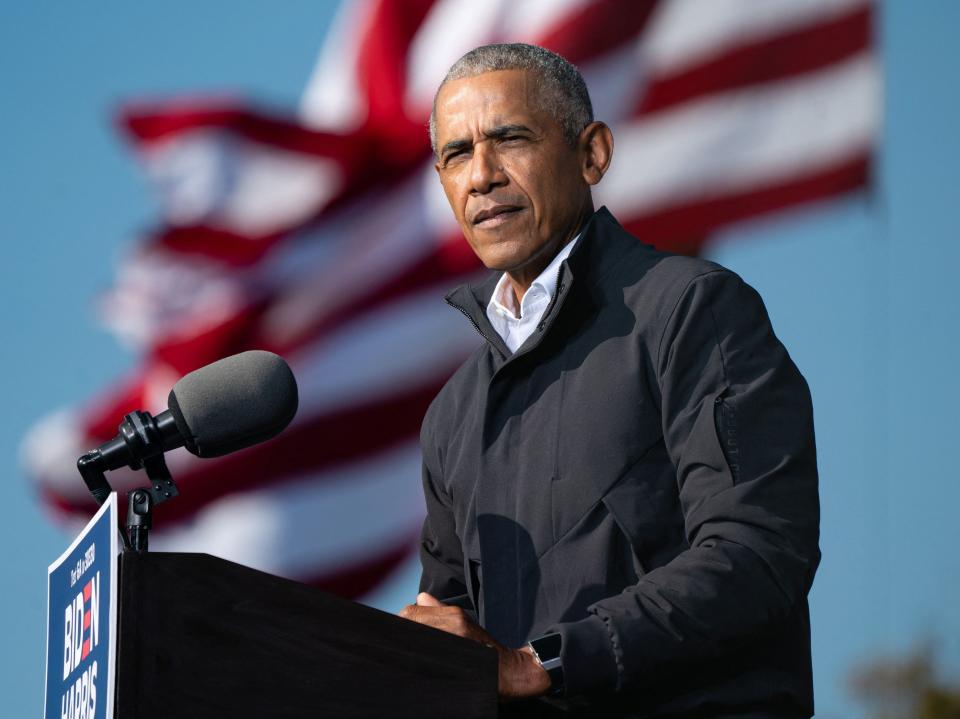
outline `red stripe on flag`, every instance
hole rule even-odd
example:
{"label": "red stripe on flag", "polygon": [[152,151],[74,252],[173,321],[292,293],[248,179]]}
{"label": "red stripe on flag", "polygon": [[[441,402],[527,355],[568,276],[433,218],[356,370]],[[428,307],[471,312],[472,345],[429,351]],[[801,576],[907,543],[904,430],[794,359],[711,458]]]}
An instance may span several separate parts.
{"label": "red stripe on flag", "polygon": [[284,241],[315,241],[311,231],[331,214],[369,191],[382,192],[394,183],[400,184],[412,174],[421,172],[424,163],[431,155],[427,136],[422,126],[418,125],[415,134],[392,141],[369,134],[357,140],[352,136],[344,138],[344,142],[358,142],[363,148],[364,155],[350,167],[342,167],[345,173],[338,191],[313,215],[288,226],[276,227],[265,233],[242,232],[213,224],[195,224],[165,225],[155,230],[149,238],[143,251],[150,251],[157,248],[182,255],[207,257],[229,267],[244,267],[256,264],[274,247]]}
{"label": "red stripe on flag", "polygon": [[219,359],[251,348],[266,349],[254,343],[253,336],[261,316],[268,309],[268,299],[256,300],[251,296],[249,305],[217,324],[191,334],[158,343],[152,350],[152,360],[171,366],[180,376]]}
{"label": "red stripe on flag", "polygon": [[[92,590],[92,579],[84,586],[83,591],[83,601],[86,603],[90,601]],[[88,620],[86,617],[84,626],[87,626]]]}
{"label": "red stripe on flag", "polygon": [[261,235],[243,234],[231,230],[205,225],[163,227],[151,237],[150,244],[183,255],[198,255],[212,258],[223,264],[233,267],[242,267],[254,264],[281,239],[289,235],[289,231],[279,232]]}
{"label": "red stripe on flag", "polygon": [[355,165],[364,154],[361,136],[345,136],[306,128],[294,120],[279,116],[261,109],[255,111],[241,106],[199,101],[172,101],[157,105],[131,104],[121,108],[118,122],[132,137],[147,146],[158,141],[183,133],[203,129],[219,129],[257,143],[306,155],[312,155],[336,160],[345,166]]}
{"label": "red stripe on flag", "polygon": [[380,556],[363,562],[355,562],[334,573],[323,575],[313,578],[298,578],[303,582],[337,595],[351,599],[356,599],[366,594],[380,584],[415,552],[417,547],[417,537],[412,535],[409,541],[399,543]]}
{"label": "red stripe on flag", "polygon": [[823,23],[738,46],[693,67],[674,74],[652,79],[635,114],[648,114],[708,95],[777,81],[820,70],[862,52],[871,45],[872,23],[872,7],[865,7],[843,16]]}
{"label": "red stripe on flag", "polygon": [[626,228],[642,240],[668,251],[694,255],[700,252],[705,239],[716,230],[745,219],[760,216],[792,206],[807,203],[852,191],[866,184],[870,175],[870,154],[863,152],[813,174],[792,178],[779,182],[770,182],[753,189],[706,198],[631,219],[624,223]]}
{"label": "red stripe on flag", "polygon": [[70,519],[88,520],[98,511],[98,506],[91,496],[75,499],[69,499],[57,492],[52,487],[42,484],[39,488],[38,494],[45,507],[51,510],[53,517],[59,520]]}
{"label": "red stripe on flag", "polygon": [[[329,201],[328,208],[338,207],[338,201],[376,187],[399,181],[408,173],[419,169],[422,162],[430,156],[428,137],[423,123],[395,115],[393,121],[377,126],[366,125],[354,133],[336,134],[306,128],[295,120],[277,117],[264,112],[213,104],[170,102],[157,106],[131,105],[121,109],[118,123],[147,150],[151,144],[181,134],[204,130],[215,130],[258,144],[304,155],[336,161],[343,174],[338,194]],[[220,227],[183,227],[184,232],[212,233],[209,240],[229,239],[230,232]],[[261,244],[269,244],[265,240],[275,240],[274,234],[259,239]]]}
{"label": "red stripe on flag", "polygon": [[121,419],[127,413],[143,408],[144,398],[144,388],[141,376],[135,378],[131,377],[115,384],[110,394],[94,400],[90,406],[84,407],[84,427],[86,436],[90,439],[89,449],[116,436]]}
{"label": "red stripe on flag", "polygon": [[222,357],[254,347],[285,355],[357,319],[366,313],[378,309],[432,285],[438,287],[438,296],[484,268],[458,231],[457,237],[444,240],[424,240],[424,244],[435,244],[433,251],[412,264],[397,276],[380,285],[373,284],[369,291],[338,308],[335,313],[318,317],[316,321],[279,344],[262,331],[261,318],[278,299],[274,293],[251,304],[219,323],[188,337],[158,342],[153,351],[155,356],[184,374]]}
{"label": "red stripe on flag", "polygon": [[564,16],[544,34],[533,41],[561,55],[574,64],[582,63],[635,39],[641,33],[658,4],[658,0],[598,0]]}
{"label": "red stripe on flag", "polygon": [[311,343],[367,313],[389,305],[414,293],[432,286],[437,287],[437,301],[456,284],[468,280],[483,270],[483,266],[465,241],[444,241],[431,253],[412,265],[400,275],[339,308],[335,313],[321,317],[281,345],[271,342],[265,337],[255,336],[252,345],[282,355],[293,352],[304,345]]}
{"label": "red stripe on flag", "polygon": [[91,642],[90,637],[83,641],[81,656],[81,660],[85,659],[89,655],[91,647]]}
{"label": "red stripe on flag", "polygon": [[401,2],[381,0],[370,13],[367,28],[361,39],[358,57],[358,71],[364,85],[368,110],[368,124],[388,128],[389,135],[409,133],[412,125],[419,136],[426,136],[422,122],[404,121],[407,117],[404,100],[406,90],[407,58],[410,46],[423,20],[434,3],[434,0],[405,0]]}

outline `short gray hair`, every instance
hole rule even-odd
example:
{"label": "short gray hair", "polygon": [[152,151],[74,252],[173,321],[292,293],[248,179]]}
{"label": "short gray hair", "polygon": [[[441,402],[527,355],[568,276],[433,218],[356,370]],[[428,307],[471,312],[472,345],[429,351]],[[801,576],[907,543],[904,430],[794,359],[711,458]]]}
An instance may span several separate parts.
{"label": "short gray hair", "polygon": [[586,84],[576,67],[561,56],[542,47],[523,43],[502,43],[481,46],[469,51],[452,65],[435,94],[429,122],[430,140],[435,156],[437,152],[436,102],[440,91],[447,82],[479,75],[488,72],[506,70],[523,70],[531,72],[536,78],[543,109],[557,119],[568,143],[574,145],[580,133],[593,119],[593,111]]}

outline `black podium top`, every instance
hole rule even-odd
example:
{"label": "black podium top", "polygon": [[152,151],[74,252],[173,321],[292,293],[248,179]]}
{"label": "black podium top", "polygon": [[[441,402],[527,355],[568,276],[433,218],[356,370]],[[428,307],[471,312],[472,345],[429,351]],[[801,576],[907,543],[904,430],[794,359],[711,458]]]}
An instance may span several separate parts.
{"label": "black podium top", "polygon": [[317,589],[203,554],[126,553],[121,557],[116,717],[128,719],[251,717],[278,719],[309,717],[423,717],[491,718],[497,715],[497,654],[490,648],[323,592]]}

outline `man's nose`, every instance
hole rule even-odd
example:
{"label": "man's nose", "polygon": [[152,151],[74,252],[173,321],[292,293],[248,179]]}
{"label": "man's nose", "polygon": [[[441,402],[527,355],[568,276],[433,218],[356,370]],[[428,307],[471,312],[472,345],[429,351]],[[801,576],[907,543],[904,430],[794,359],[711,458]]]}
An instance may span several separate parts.
{"label": "man's nose", "polygon": [[471,164],[471,191],[478,194],[486,194],[496,187],[506,184],[507,178],[503,170],[499,155],[491,142],[478,142],[474,147]]}

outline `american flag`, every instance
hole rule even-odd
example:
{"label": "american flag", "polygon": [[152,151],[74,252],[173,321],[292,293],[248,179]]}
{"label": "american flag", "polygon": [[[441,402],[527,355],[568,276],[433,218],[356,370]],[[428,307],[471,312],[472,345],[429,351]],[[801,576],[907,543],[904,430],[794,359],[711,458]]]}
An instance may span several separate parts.
{"label": "american flag", "polygon": [[[417,431],[426,406],[452,371],[481,340],[440,297],[482,270],[460,235],[435,176],[426,127],[432,96],[451,62],[478,44],[518,40],[546,46],[579,65],[590,89],[596,116],[612,125],[616,144],[612,168],[594,194],[636,235],[665,249],[695,254],[718,229],[753,217],[866,188],[879,131],[881,82],[874,37],[875,7],[868,0],[371,0],[342,3],[298,110],[282,116],[230,101],[188,101],[126,107],[120,120],[159,196],[162,218],[156,230],[132,247],[100,305],[105,324],[142,353],[141,365],[108,396],[51,415],[32,429],[24,445],[28,467],[52,513],[68,523],[86,519],[94,509],[74,466],[78,455],[115,435],[122,416],[135,409],[162,412],[170,386],[186,372],[250,347],[276,351],[289,361],[300,384],[301,408],[292,426],[275,440],[220,459],[201,461],[178,449],[167,457],[182,496],[158,508],[151,546],[168,551],[204,551],[356,598],[378,586],[412,553],[422,517]],[[109,479],[121,491],[144,483],[134,472],[117,471]]]}

